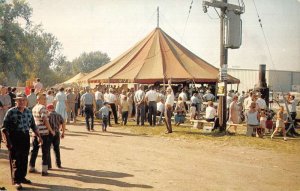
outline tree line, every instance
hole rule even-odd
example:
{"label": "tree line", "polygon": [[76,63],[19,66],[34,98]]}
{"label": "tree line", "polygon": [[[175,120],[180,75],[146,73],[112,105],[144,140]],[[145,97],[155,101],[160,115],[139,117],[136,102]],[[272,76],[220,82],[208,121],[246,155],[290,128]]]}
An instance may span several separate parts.
{"label": "tree line", "polygon": [[45,86],[50,86],[64,81],[80,72],[88,73],[111,61],[110,60],[109,56],[105,53],[98,51],[87,53],[84,52],[72,61],[67,61],[66,57],[62,54],[62,45],[54,35],[45,31],[41,25],[34,25],[30,19],[33,10],[25,0],[14,0],[12,1],[0,0],[0,84],[4,84],[12,86],[20,85],[24,86],[26,80],[33,79],[39,77]]}

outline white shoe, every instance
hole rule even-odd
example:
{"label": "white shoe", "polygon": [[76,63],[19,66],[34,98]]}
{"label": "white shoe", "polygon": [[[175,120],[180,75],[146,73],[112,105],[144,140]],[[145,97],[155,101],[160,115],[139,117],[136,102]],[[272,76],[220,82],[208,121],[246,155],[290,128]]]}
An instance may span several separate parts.
{"label": "white shoe", "polygon": [[285,140],[283,141],[287,141],[287,137],[282,138]]}

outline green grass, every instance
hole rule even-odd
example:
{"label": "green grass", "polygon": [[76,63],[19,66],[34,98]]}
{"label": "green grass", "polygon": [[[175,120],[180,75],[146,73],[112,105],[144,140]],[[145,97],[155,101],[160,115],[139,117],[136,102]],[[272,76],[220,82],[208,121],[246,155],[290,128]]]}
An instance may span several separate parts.
{"label": "green grass", "polygon": [[[295,153],[300,152],[300,137],[296,138],[288,138],[288,141],[283,141],[283,138],[281,136],[277,136],[271,141],[270,136],[268,133],[264,138],[248,137],[245,136],[245,127],[238,127],[238,131],[236,135],[226,135],[223,133],[219,133],[218,131],[210,133],[205,133],[198,129],[192,129],[190,124],[186,124],[178,126],[172,125],[173,133],[169,134],[165,134],[166,129],[165,125],[153,127],[150,127],[146,122],[146,126],[137,126],[135,122],[129,121],[126,126],[120,126],[119,125],[120,129],[124,129],[135,135],[165,137],[178,140],[186,140],[200,142],[204,142],[208,141],[214,144],[228,146],[247,147],[251,147],[256,149],[267,150],[271,150],[286,153]],[[84,118],[79,117],[79,121],[84,124]],[[95,120],[96,124],[98,125],[99,120]]]}
{"label": "green grass", "polygon": [[155,136],[166,137],[176,139],[188,140],[200,142],[203,141],[207,141],[212,142],[219,145],[224,145],[242,147],[244,146],[256,148],[257,149],[278,151],[286,153],[295,153],[300,151],[300,137],[296,138],[289,138],[288,141],[283,141],[283,138],[281,136],[277,136],[271,141],[270,136],[268,133],[264,138],[248,137],[245,136],[245,128],[242,127],[238,128],[238,131],[236,135],[225,135],[225,133],[215,132],[209,133],[205,133],[198,129],[192,129],[190,125],[184,124],[186,125],[177,126],[173,125],[173,133],[169,134],[165,134],[166,128],[163,124],[162,126],[151,127],[147,125],[143,126],[136,126],[134,122],[128,122],[127,126],[122,127],[134,134],[139,135]]}

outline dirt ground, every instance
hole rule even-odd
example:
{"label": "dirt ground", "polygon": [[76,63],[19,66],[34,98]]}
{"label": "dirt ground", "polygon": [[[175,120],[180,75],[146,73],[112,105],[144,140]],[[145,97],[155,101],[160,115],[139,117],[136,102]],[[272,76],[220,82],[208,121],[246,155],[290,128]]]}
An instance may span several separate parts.
{"label": "dirt ground", "polygon": [[[137,135],[121,127],[115,127],[109,128],[109,132],[101,132],[98,124],[95,132],[87,132],[82,123],[81,125],[69,125],[66,137],[61,141],[62,169],[57,169],[55,164],[48,177],[43,177],[38,173],[34,174],[28,173],[27,178],[32,181],[33,185],[23,185],[25,190],[91,190],[114,191],[131,190],[188,191],[211,190],[217,191],[236,190],[270,190],[274,191],[279,190],[300,190],[299,180],[300,176],[300,154],[258,149],[250,146],[235,146],[209,140],[189,140],[157,136]],[[8,190],[15,190],[10,184],[9,168],[6,149],[1,148],[0,159],[0,187],[4,187]],[[37,170],[41,170],[41,159],[40,154],[37,163]],[[289,143],[281,141],[284,145]]]}

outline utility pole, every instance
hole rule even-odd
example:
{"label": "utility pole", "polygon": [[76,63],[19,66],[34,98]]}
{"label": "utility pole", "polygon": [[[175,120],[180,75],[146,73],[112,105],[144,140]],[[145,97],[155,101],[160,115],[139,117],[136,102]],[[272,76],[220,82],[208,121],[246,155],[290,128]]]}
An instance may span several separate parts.
{"label": "utility pole", "polygon": [[226,130],[227,108],[227,102],[226,98],[227,94],[227,80],[228,48],[236,49],[240,47],[241,43],[241,25],[240,14],[244,13],[244,7],[236,6],[238,5],[228,4],[226,0],[219,1],[215,0],[211,0],[209,1],[203,1],[203,10],[206,14],[208,7],[213,7],[220,8],[221,11],[220,18],[220,73],[219,80],[222,84],[222,90],[219,96],[219,115],[220,131],[222,132]]}
{"label": "utility pole", "polygon": [[[221,70],[220,75],[222,75],[225,71],[227,74],[228,54],[228,50],[229,49],[225,48],[225,28],[224,24],[225,16],[225,7],[221,8],[220,21],[220,68]],[[219,101],[219,106],[221,106],[221,116],[219,117],[220,127],[220,131],[222,132],[226,130],[226,126],[227,102],[227,98],[226,100],[227,92],[227,79],[226,77],[224,78],[221,77],[221,82],[224,82],[224,96],[220,96]],[[222,2],[227,3],[227,0],[223,0]]]}

